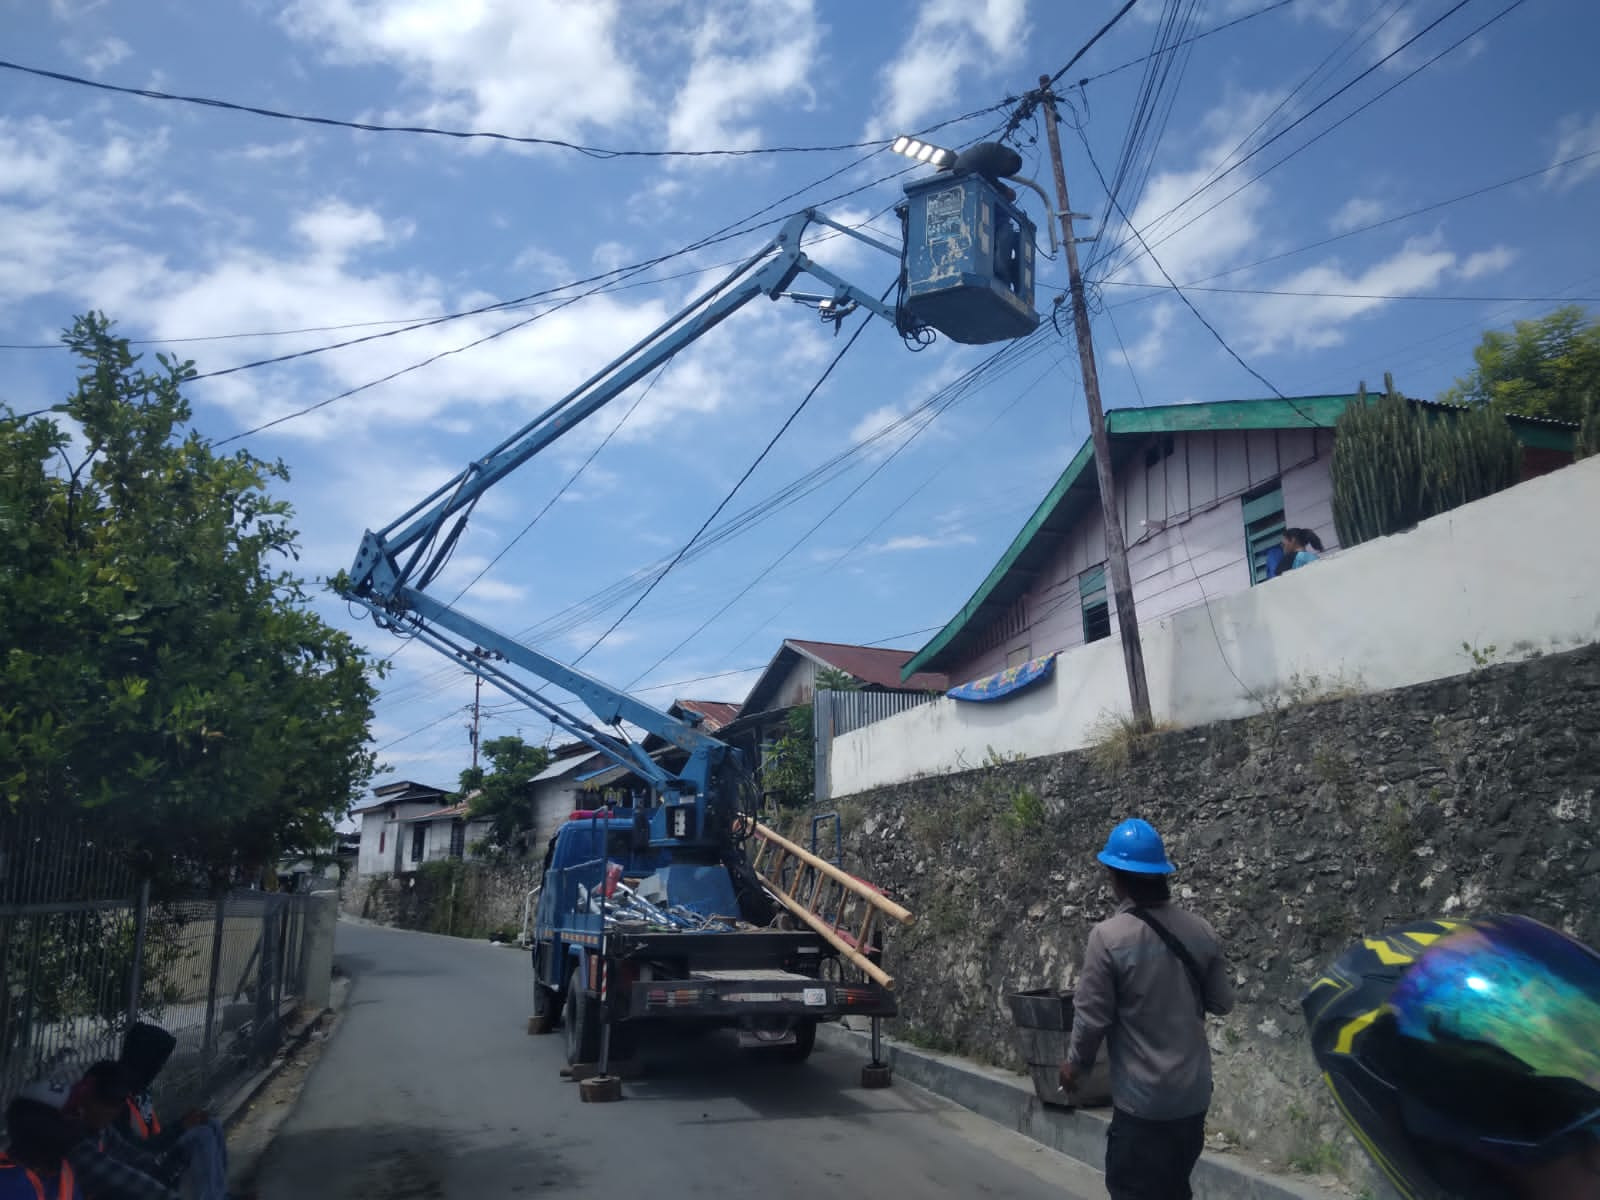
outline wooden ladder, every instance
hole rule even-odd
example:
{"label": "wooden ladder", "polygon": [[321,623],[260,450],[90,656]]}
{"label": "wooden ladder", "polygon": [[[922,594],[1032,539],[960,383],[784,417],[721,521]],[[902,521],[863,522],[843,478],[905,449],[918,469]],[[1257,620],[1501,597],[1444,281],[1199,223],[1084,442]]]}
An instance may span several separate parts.
{"label": "wooden ladder", "polygon": [[896,984],[874,959],[877,948],[877,921],[881,915],[908,926],[915,920],[911,912],[888,898],[881,891],[819,857],[758,822],[753,831],[754,850],[750,863],[767,890],[793,915],[824,938],[840,955],[880,986],[892,990]]}

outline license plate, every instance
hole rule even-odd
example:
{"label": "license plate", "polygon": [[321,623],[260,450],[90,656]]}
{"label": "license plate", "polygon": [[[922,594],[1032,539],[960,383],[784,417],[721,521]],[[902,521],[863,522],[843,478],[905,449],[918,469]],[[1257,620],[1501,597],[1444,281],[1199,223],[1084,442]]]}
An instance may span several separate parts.
{"label": "license plate", "polygon": [[827,1005],[827,990],[823,988],[806,988],[803,994],[804,1004],[809,1007],[821,1007]]}

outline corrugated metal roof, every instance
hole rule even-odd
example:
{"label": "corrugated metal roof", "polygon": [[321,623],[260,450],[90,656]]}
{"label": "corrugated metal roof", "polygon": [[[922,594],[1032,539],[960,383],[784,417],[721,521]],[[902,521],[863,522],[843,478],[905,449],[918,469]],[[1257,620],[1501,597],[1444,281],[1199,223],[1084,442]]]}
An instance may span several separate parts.
{"label": "corrugated metal roof", "polygon": [[739,715],[740,705],[732,703],[684,699],[679,699],[674,702],[675,707],[697,713],[703,718],[700,728],[706,732],[714,732],[726,725]]}
{"label": "corrugated metal roof", "polygon": [[[921,650],[909,656],[902,671],[919,672],[935,664],[974,623],[1005,609],[1026,587],[1054,547],[1051,535],[1068,532],[1085,511],[1098,501],[1098,484],[1094,475],[1092,444],[1086,441],[966,604]],[[1113,410],[1105,414],[1115,472],[1150,434],[1239,430],[1331,428],[1359,394],[1238,400]],[[1546,419],[1508,416],[1507,421],[1524,447],[1572,450],[1577,426]],[[1460,409],[1465,407],[1415,399],[1411,402],[1433,408]],[[910,680],[902,686],[917,686]]]}
{"label": "corrugated metal roof", "polygon": [[787,639],[785,644],[798,648],[823,664],[845,672],[867,684],[893,689],[944,690],[948,685],[948,677],[941,673],[923,672],[902,680],[901,671],[913,657],[913,651],[792,639]]}
{"label": "corrugated metal roof", "polygon": [[535,783],[565,777],[582,769],[594,758],[599,757],[598,753],[585,746],[589,753],[585,755],[570,755],[552,762],[542,771],[530,778],[529,783]]}

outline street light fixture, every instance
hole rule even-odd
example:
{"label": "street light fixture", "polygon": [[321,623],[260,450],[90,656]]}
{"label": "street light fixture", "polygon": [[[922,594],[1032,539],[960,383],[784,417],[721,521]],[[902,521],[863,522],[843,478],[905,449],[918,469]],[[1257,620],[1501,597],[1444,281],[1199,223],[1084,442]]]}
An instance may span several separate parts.
{"label": "street light fixture", "polygon": [[958,155],[954,151],[923,142],[915,138],[903,135],[894,139],[890,148],[895,152],[941,169],[945,169],[954,166]]}

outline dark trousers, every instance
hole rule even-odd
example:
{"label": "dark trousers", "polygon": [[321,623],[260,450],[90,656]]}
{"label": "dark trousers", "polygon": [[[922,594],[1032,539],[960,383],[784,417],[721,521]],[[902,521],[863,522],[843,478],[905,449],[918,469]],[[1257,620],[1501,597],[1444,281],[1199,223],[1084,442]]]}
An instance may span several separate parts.
{"label": "dark trousers", "polygon": [[1115,1109],[1108,1131],[1105,1170],[1106,1186],[1112,1200],[1191,1200],[1190,1175],[1204,1147],[1205,1113],[1173,1120],[1149,1120]]}

